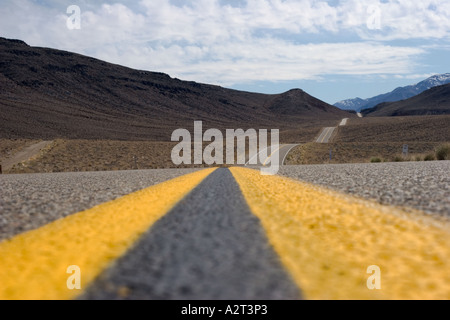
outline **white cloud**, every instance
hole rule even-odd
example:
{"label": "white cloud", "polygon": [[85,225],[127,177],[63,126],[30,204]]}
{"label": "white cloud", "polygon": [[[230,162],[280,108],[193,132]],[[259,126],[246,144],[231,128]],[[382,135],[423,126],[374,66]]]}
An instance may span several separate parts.
{"label": "white cloud", "polygon": [[180,78],[224,85],[262,80],[279,81],[305,79],[316,79],[322,75],[339,74],[351,74],[355,75],[372,74],[397,74],[408,73],[412,71],[411,61],[414,57],[423,53],[421,48],[395,47],[374,43],[335,43],[313,44],[293,44],[280,40],[267,38],[255,40],[251,42],[237,42],[222,44],[217,44],[207,47],[185,46],[174,45],[150,49],[130,46],[126,52],[120,52],[120,49],[111,47],[109,51],[99,56],[117,62],[126,60],[126,64],[136,68],[150,67],[151,70],[160,71],[162,65],[165,72]]}
{"label": "white cloud", "polygon": [[435,75],[437,74],[435,73],[426,73],[424,74],[415,74],[399,75],[395,75],[395,79],[399,79],[418,80],[423,81],[421,80],[426,79]]}
{"label": "white cloud", "polygon": [[[386,42],[398,39],[441,39],[448,44],[450,33],[450,0],[438,0],[409,1],[345,0],[341,1],[307,0],[248,0],[238,7],[215,0],[185,1],[181,7],[168,0],[141,0],[138,4],[127,1],[120,3],[105,0],[86,6],[80,4],[82,12],[81,30],[68,30],[65,26],[67,15],[63,6],[44,7],[31,0],[7,0],[0,8],[0,29],[3,36],[23,39],[32,45],[49,46],[91,55],[109,61],[137,68],[164,72],[186,79],[224,84],[260,80],[278,81],[284,80],[314,79],[323,75],[336,74],[385,74],[404,75],[413,74],[417,57],[426,53],[426,49]],[[379,7],[380,30],[369,30],[366,23],[373,13],[367,9],[374,5]]]}

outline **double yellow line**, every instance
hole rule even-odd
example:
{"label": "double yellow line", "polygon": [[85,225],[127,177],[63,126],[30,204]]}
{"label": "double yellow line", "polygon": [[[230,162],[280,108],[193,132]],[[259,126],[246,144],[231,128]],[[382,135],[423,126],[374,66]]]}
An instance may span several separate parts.
{"label": "double yellow line", "polygon": [[[278,254],[281,261],[307,299],[450,299],[450,234],[447,224],[434,225],[427,220],[421,221],[400,210],[332,192],[322,188],[277,176],[261,176],[259,171],[242,168],[230,168],[251,210],[260,220],[270,243]],[[72,265],[78,266],[82,272],[83,290],[116,259],[124,254],[152,225],[206,178],[215,169],[207,169],[168,181],[54,222],[0,243],[0,299],[75,299],[80,291],[70,289],[65,285],[68,277],[67,268]],[[368,267],[376,265],[381,271],[381,289],[368,289]]]}
{"label": "double yellow line", "polygon": [[[444,224],[435,227],[430,221],[419,221],[401,210],[388,207],[346,196],[311,185],[278,176],[262,176],[256,171],[243,168],[232,168],[231,170],[241,189],[253,213],[260,219],[269,240],[283,263],[305,295],[306,299],[450,299],[450,235],[448,225]],[[371,275],[366,272],[372,266],[377,266],[381,272],[380,277],[381,289],[369,289],[368,282]]]}
{"label": "double yellow line", "polygon": [[266,166],[269,161],[270,159],[271,161],[272,156],[276,154],[275,153],[279,152],[280,150],[286,146],[287,145],[282,145],[278,146],[276,150],[271,153],[266,159],[263,164],[263,166]]}
{"label": "double yellow line", "polygon": [[[322,133],[323,135],[322,139],[318,142],[321,143],[323,143],[324,142],[326,137],[329,135],[330,135],[330,138],[332,133],[335,129],[336,128],[330,127],[329,128],[325,128]],[[330,133],[331,131],[331,135]]]}

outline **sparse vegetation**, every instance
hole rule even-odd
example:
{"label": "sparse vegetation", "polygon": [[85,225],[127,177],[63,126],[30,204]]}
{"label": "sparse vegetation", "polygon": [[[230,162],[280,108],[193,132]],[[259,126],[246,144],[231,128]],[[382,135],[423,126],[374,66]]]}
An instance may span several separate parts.
{"label": "sparse vegetation", "polygon": [[22,149],[35,143],[39,142],[39,140],[23,139],[0,139],[0,161],[2,160],[10,157]]}
{"label": "sparse vegetation", "polygon": [[[422,161],[427,154],[434,153],[436,148],[443,143],[433,142],[413,142],[409,143],[410,154],[405,157],[400,153],[402,149],[403,143],[393,142],[350,142],[346,143],[342,142],[326,144],[309,143],[298,146],[292,150],[287,159],[286,164],[290,165],[301,164],[314,164],[337,163],[365,163],[370,162],[374,163],[381,162],[406,161]],[[329,153],[330,147],[332,150],[332,158],[330,162]]]}
{"label": "sparse vegetation", "polygon": [[445,145],[438,146],[436,150],[436,159],[439,160],[450,160],[450,144],[443,144]]}
{"label": "sparse vegetation", "polygon": [[[36,158],[16,165],[7,173],[39,173],[62,172],[99,171],[133,170],[138,169],[186,168],[199,167],[207,167],[207,165],[182,165],[176,166],[172,163],[171,154],[173,148],[178,142],[133,141],[97,140],[67,140],[57,139],[43,152]],[[192,154],[192,164],[193,162],[193,152]]]}
{"label": "sparse vegetation", "polygon": [[[421,116],[399,117],[369,118],[353,119],[344,127],[341,127],[337,136],[334,142],[374,142],[378,143],[385,142],[394,142],[411,144],[413,142],[437,142],[441,144],[446,142],[450,142],[450,131],[448,128],[450,121],[450,115],[442,115],[440,116]],[[415,153],[416,151],[410,149],[410,153]],[[376,154],[371,155],[376,156]]]}
{"label": "sparse vegetation", "polygon": [[61,172],[93,171],[143,169],[152,169],[173,167],[170,156],[174,143],[168,142],[138,141],[89,140],[67,140],[57,139],[49,149],[38,158],[13,167],[9,173]]}
{"label": "sparse vegetation", "polygon": [[[450,116],[422,116],[408,117],[374,118],[353,119],[344,127],[340,127],[334,142],[330,144],[320,144],[310,143],[295,148],[288,157],[287,164],[317,164],[330,163],[383,162],[418,161],[442,159],[450,159],[450,144],[446,141],[450,140],[450,131],[446,130]],[[408,144],[408,155],[401,155],[403,144]],[[329,155],[330,147],[333,151],[333,157],[330,162]]]}
{"label": "sparse vegetation", "polygon": [[[312,126],[280,132],[281,143],[303,143],[291,151],[286,160],[287,165],[310,164],[343,163],[374,163],[400,161],[432,161],[437,159],[448,160],[450,153],[450,143],[445,130],[441,130],[442,117],[413,117],[407,118],[401,117],[393,119],[371,119],[363,123],[359,123],[360,119],[353,119],[348,126],[340,127],[335,142],[328,144],[319,144],[310,142],[320,131],[319,127]],[[58,139],[38,158],[23,163],[8,171],[12,173],[91,171],[168,168],[175,167],[171,161],[171,150],[176,143],[168,142],[144,141],[90,140],[68,140]],[[33,140],[6,140],[0,140],[0,159],[19,150],[25,146],[37,142]],[[409,122],[420,127],[424,125],[423,130],[409,131],[404,135],[412,140],[398,140],[408,126]],[[408,144],[410,153],[406,156],[401,154],[403,144]],[[434,124],[435,129],[431,129],[425,122]],[[397,126],[402,127],[401,134],[396,130]],[[442,136],[446,140],[437,140]],[[330,148],[332,156],[330,161]],[[181,167],[194,167],[189,165]],[[424,138],[428,134],[428,139]]]}

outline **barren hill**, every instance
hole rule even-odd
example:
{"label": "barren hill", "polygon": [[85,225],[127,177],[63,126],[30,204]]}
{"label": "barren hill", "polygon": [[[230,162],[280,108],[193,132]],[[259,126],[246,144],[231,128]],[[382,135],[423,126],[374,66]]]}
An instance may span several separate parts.
{"label": "barren hill", "polygon": [[432,88],[418,95],[408,99],[396,102],[379,104],[373,108],[361,111],[364,115],[373,117],[396,116],[406,116],[429,115],[446,115],[450,114],[450,84],[444,85]]}
{"label": "barren hill", "polygon": [[450,73],[446,73],[442,74],[436,74],[416,84],[403,87],[399,87],[390,92],[366,99],[357,98],[344,100],[334,104],[336,106],[344,110],[352,110],[359,111],[372,108],[382,103],[398,102],[399,101],[411,98],[429,89],[450,83]]}
{"label": "barren hill", "polygon": [[170,141],[170,133],[177,128],[191,128],[194,120],[203,120],[207,128],[278,128],[282,130],[290,130],[303,126],[308,127],[315,123],[327,124],[352,115],[311,96],[301,90],[293,90],[283,94],[271,95],[238,91],[211,85],[175,79],[166,74],[132,69],[74,53],[47,48],[31,47],[22,41],[0,38],[0,138],[52,139],[57,138],[80,139],[157,140]]}

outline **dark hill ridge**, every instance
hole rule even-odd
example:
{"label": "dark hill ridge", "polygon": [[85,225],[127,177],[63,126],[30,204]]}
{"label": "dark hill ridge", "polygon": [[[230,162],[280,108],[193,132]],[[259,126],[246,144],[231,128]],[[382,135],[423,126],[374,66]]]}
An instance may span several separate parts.
{"label": "dark hill ridge", "polygon": [[450,114],[450,84],[445,84],[445,85],[434,87],[418,95],[408,99],[396,102],[388,103],[381,103],[373,108],[361,111],[366,116],[380,117],[387,116],[404,116],[427,115],[446,115]]}
{"label": "dark hill ridge", "polygon": [[344,110],[352,110],[359,111],[371,108],[383,103],[395,102],[411,98],[425,91],[434,87],[450,83],[450,73],[446,73],[444,74],[438,74],[430,77],[416,84],[403,87],[399,87],[388,93],[382,94],[371,98],[365,99],[358,98],[341,101],[333,105]]}
{"label": "dark hill ridge", "polygon": [[165,74],[131,69],[74,53],[47,48],[31,47],[22,41],[0,38],[0,138],[70,138],[74,139],[169,140],[172,130],[179,128],[192,128],[194,120],[203,120],[207,128],[278,128],[282,130],[291,130],[300,126],[311,126],[313,122],[330,122],[349,117],[348,113],[310,96],[301,90],[293,90],[283,94],[271,95],[238,91],[211,85],[174,79]]}
{"label": "dark hill ridge", "polygon": [[306,116],[310,112],[313,114],[319,112],[329,112],[329,106],[321,101],[311,96],[302,90],[300,89],[293,89],[285,93],[278,95],[271,100],[269,104],[269,110],[275,113],[285,115],[292,115],[294,116],[299,114],[299,105],[302,109],[302,111]]}

